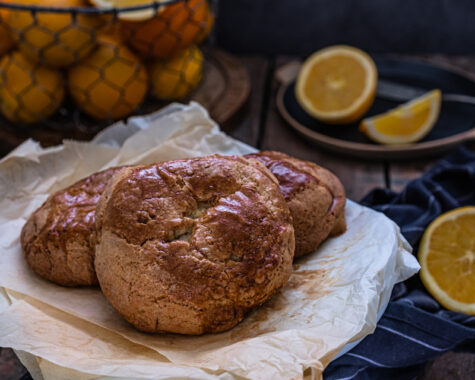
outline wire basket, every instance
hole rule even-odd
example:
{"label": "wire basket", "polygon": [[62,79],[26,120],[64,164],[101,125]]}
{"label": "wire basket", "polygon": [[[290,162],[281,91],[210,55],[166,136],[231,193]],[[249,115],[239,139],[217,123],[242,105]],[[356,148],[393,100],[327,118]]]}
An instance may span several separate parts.
{"label": "wire basket", "polygon": [[[111,0],[90,0],[91,5],[84,0],[55,0],[41,1],[41,6],[33,4],[34,0],[18,0],[10,2],[3,0],[0,4],[0,111],[3,125],[17,128],[35,128],[83,131],[91,136],[114,120],[124,119],[131,115],[150,112],[173,100],[186,100],[202,80],[204,58],[200,46],[210,36],[214,22],[214,3],[207,0],[167,0],[140,5],[117,8],[111,5]],[[130,3],[143,3],[143,0],[131,0]]]}

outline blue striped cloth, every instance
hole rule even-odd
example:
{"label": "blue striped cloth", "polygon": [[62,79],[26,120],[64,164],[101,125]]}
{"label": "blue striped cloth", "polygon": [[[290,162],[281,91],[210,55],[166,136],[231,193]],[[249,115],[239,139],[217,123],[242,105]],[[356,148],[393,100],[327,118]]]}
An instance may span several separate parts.
{"label": "blue striped cloth", "polygon": [[[417,275],[403,283],[397,284],[393,291],[390,302],[374,333],[366,338],[352,350],[330,364],[323,373],[326,380],[379,379],[411,380],[417,378],[426,362],[439,356],[445,352],[451,350],[475,353],[475,317],[446,310],[426,292]],[[368,194],[361,203],[384,213],[401,227],[401,231],[414,248],[416,252],[419,241],[425,229],[432,220],[442,213],[461,206],[475,205],[475,153],[463,147],[440,161],[420,178],[410,182],[404,190],[398,194],[386,189],[377,189]]]}

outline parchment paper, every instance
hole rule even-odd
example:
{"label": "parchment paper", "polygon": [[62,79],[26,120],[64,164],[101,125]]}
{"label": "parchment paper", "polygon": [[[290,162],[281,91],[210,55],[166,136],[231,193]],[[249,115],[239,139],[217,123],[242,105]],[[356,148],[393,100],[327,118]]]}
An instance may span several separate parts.
{"label": "parchment paper", "polygon": [[187,106],[175,104],[149,116],[133,118],[127,124],[119,123],[108,128],[89,143],[66,141],[60,146],[44,150],[34,141],[27,141],[0,162],[0,288],[0,342],[0,346],[15,348],[37,377],[90,379],[106,376],[122,378],[161,378],[223,379],[240,378],[265,379],[298,379],[304,377],[319,378],[326,365],[348,343],[362,338],[374,330],[378,313],[387,303],[394,284],[413,275],[419,268],[397,226],[382,214],[348,201],[346,211],[348,230],[341,236],[327,240],[317,251],[297,261],[291,279],[282,290],[240,324],[228,332],[194,337],[140,333],[119,317],[97,288],[64,288],[48,282],[35,275],[27,266],[21,251],[19,236],[26,219],[52,192],[98,170],[115,165],[143,163],[213,154],[246,154],[254,149],[223,134],[200,105],[192,103]]}

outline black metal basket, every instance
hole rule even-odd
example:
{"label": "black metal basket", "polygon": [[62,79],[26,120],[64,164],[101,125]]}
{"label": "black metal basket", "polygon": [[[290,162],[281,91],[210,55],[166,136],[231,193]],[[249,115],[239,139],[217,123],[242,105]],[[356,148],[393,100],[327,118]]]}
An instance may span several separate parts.
{"label": "black metal basket", "polygon": [[[202,78],[203,56],[198,46],[211,34],[214,18],[213,11],[216,4],[207,0],[167,0],[123,8],[86,6],[86,0],[69,0],[74,6],[69,7],[22,4],[30,0],[20,0],[20,4],[0,2],[0,107],[2,128],[39,128],[63,131],[79,131],[91,136],[113,120],[124,119],[131,115],[150,112],[173,100],[186,100]],[[50,3],[59,5],[59,0],[52,0]]]}

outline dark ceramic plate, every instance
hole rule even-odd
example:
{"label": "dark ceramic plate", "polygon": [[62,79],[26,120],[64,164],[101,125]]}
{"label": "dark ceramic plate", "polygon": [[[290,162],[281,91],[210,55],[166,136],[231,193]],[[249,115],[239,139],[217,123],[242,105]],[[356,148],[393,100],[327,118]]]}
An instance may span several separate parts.
{"label": "dark ceramic plate", "polygon": [[[362,133],[358,129],[359,122],[342,126],[329,125],[319,122],[304,111],[297,102],[294,91],[295,79],[290,83],[280,87],[277,97],[277,107],[285,120],[302,135],[320,147],[343,154],[365,158],[392,159],[404,159],[439,154],[464,141],[475,138],[475,105],[457,102],[442,102],[441,111],[438,121],[429,134],[423,139],[411,145],[391,146],[380,145],[372,142]],[[395,82],[429,90],[439,88],[444,93],[461,94],[475,96],[475,81],[458,73],[424,63],[392,58],[375,58],[379,77]],[[397,106],[400,102],[391,101],[376,97],[372,106],[365,117],[381,113]]]}

